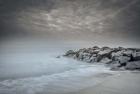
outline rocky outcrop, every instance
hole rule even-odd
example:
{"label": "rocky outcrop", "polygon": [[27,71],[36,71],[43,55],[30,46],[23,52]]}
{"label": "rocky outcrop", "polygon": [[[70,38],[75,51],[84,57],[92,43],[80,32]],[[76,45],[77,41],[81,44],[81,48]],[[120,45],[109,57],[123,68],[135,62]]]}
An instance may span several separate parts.
{"label": "rocky outcrop", "polygon": [[120,47],[116,48],[104,47],[101,48],[97,46],[95,46],[91,48],[86,48],[80,49],[76,51],[71,50],[67,51],[65,55],[63,56],[69,57],[82,61],[90,63],[102,63],[106,64],[110,66],[112,70],[128,69],[129,70],[139,70],[140,68],[140,49],[132,48],[126,48]]}

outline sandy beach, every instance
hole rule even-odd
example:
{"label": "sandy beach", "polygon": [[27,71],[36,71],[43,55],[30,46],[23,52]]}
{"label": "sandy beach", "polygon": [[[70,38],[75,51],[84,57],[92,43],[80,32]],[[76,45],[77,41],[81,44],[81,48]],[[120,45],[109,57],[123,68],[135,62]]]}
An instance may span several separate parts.
{"label": "sandy beach", "polygon": [[86,88],[87,89],[83,89],[77,92],[69,93],[70,94],[140,94],[140,72],[130,72],[126,71],[128,72],[119,72],[119,74],[108,77],[104,79],[104,81],[94,86]]}

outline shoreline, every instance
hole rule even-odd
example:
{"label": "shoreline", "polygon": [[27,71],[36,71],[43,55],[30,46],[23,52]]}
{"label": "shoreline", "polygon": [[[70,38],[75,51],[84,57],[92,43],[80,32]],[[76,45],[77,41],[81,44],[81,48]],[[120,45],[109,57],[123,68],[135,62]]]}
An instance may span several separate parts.
{"label": "shoreline", "polygon": [[114,76],[110,76],[106,78],[105,79],[105,80],[100,83],[97,84],[97,85],[89,87],[88,88],[82,89],[76,92],[66,93],[69,94],[139,94],[140,92],[140,72],[138,71],[118,71],[119,74],[113,75]]}

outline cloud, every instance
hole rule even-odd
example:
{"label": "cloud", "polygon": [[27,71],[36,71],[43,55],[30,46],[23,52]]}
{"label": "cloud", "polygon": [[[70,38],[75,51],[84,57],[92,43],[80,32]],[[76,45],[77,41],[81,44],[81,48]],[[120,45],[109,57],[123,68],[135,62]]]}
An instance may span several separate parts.
{"label": "cloud", "polygon": [[[138,0],[124,0],[126,1],[118,0],[106,0],[108,1],[100,0],[48,0],[39,0],[41,1],[36,0],[32,1],[32,0],[28,1],[24,0],[24,1],[15,0],[12,2],[8,0],[4,1],[2,0],[1,2],[2,8],[0,9],[1,13],[0,21],[1,20],[0,24],[0,28],[2,28],[1,34],[11,34],[11,31],[13,35],[19,33],[26,32],[27,34],[30,33],[35,33],[45,35],[54,37],[58,35],[65,35],[62,37],[64,37],[70,34],[70,36],[81,34],[79,37],[83,38],[82,36],[89,36],[94,37],[98,34],[97,33],[103,37],[107,34],[112,35],[112,34],[116,35],[116,34],[120,35],[122,34],[124,35],[126,39],[134,39],[136,36],[138,40],[140,35],[139,30],[140,30],[139,25],[140,23],[139,18],[140,14],[139,11],[139,7],[140,1]],[[122,36],[118,36],[119,39]]]}

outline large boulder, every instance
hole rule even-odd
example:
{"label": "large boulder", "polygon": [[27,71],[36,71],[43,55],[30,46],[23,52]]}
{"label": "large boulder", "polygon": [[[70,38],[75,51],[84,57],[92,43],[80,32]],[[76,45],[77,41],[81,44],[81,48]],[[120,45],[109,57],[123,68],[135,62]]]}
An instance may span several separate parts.
{"label": "large boulder", "polygon": [[139,61],[140,59],[140,52],[135,52],[132,54],[133,60],[134,61]]}
{"label": "large boulder", "polygon": [[83,52],[79,52],[78,55],[77,59],[79,60],[83,60]]}
{"label": "large boulder", "polygon": [[131,57],[125,56],[117,56],[119,57],[114,57],[114,60],[117,61],[122,65],[124,65],[131,60]]}
{"label": "large boulder", "polygon": [[108,64],[112,62],[112,60],[106,57],[105,58],[101,58],[103,59],[99,62],[103,63]]}
{"label": "large boulder", "polygon": [[127,50],[123,52],[122,51],[123,56],[127,56],[131,57],[132,55],[133,53],[134,55],[134,51],[132,50]]}
{"label": "large boulder", "polygon": [[103,58],[107,58],[111,59],[111,55],[112,51],[111,49],[106,49],[108,50],[103,50],[98,53],[97,58],[97,62],[100,62]]}
{"label": "large boulder", "polygon": [[101,51],[97,54],[102,55],[107,55],[111,53],[113,51],[110,49],[105,50]]}
{"label": "large boulder", "polygon": [[97,57],[93,55],[93,56],[90,57],[90,63],[94,63],[97,62]]}
{"label": "large boulder", "polygon": [[140,71],[140,61],[131,61],[133,62],[128,62],[125,67],[125,69],[134,70],[139,69]]}
{"label": "large boulder", "polygon": [[89,53],[83,53],[83,61],[87,62],[91,62],[90,61],[91,54]]}
{"label": "large boulder", "polygon": [[123,54],[124,50],[122,50],[120,51],[114,52],[114,50],[111,54],[111,58],[122,56],[123,56]]}
{"label": "large boulder", "polygon": [[98,54],[100,51],[100,49],[95,49],[97,50],[93,50],[92,54]]}

